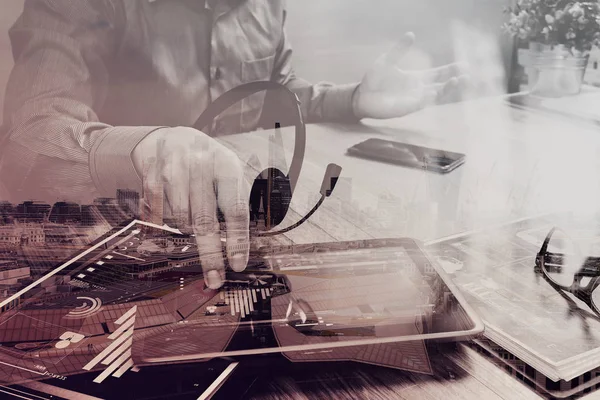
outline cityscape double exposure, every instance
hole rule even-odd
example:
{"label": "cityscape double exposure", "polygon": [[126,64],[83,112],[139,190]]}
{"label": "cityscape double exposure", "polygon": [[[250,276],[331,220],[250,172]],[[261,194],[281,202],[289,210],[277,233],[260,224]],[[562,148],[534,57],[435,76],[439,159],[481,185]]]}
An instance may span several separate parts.
{"label": "cityscape double exposure", "polygon": [[600,134],[600,0],[300,0],[9,0],[0,4],[0,399],[271,400],[412,400],[595,399],[600,388]]}

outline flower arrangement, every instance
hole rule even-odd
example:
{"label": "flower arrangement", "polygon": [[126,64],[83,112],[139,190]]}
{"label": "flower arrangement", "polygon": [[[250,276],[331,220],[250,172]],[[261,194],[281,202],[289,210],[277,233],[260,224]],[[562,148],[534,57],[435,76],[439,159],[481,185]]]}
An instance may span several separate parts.
{"label": "flower arrangement", "polygon": [[518,0],[514,7],[507,7],[506,12],[509,16],[509,21],[504,25],[504,29],[510,34],[525,42],[536,42],[554,47],[558,45],[563,45],[572,52],[576,50],[583,53],[587,53],[591,50],[592,46],[600,44],[600,1],[544,0]]}

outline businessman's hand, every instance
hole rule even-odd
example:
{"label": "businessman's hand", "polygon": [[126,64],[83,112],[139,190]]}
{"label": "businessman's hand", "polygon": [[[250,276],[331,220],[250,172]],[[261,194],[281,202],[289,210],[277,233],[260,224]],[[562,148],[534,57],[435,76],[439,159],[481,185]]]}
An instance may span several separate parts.
{"label": "businessman's hand", "polygon": [[407,71],[400,69],[399,64],[415,42],[415,35],[408,32],[397,45],[378,59],[369,71],[365,75],[353,97],[353,107],[355,115],[360,118],[391,118],[400,117],[431,105],[449,102],[458,100],[463,89],[469,83],[463,71],[465,65],[451,64],[427,70]]}
{"label": "businessman's hand", "polygon": [[221,286],[225,277],[225,270],[221,244],[220,226],[217,217],[217,204],[225,216],[227,240],[226,245],[229,264],[237,272],[244,270],[248,262],[249,250],[249,214],[248,203],[250,183],[245,179],[241,161],[234,153],[215,140],[195,129],[182,127],[160,129],[151,133],[133,150],[132,157],[135,167],[143,180],[145,209],[150,211],[149,218],[151,222],[162,224],[163,214],[176,220],[179,227],[188,227],[194,232],[206,283],[208,287],[215,289]]}

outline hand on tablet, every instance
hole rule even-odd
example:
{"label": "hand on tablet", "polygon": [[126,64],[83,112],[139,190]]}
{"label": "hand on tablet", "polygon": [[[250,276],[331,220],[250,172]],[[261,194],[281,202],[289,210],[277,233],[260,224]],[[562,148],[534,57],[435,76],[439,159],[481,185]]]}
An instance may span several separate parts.
{"label": "hand on tablet", "polygon": [[248,202],[250,186],[244,174],[242,164],[237,155],[217,141],[197,130],[185,127],[158,129],[147,136],[134,150],[132,156],[135,167],[143,181],[145,207],[148,211],[151,222],[162,223],[163,214],[177,221],[178,228],[189,228],[195,235],[205,280],[207,286],[213,289],[220,288],[225,278],[225,269],[222,250],[220,226],[217,216],[217,205],[224,215],[226,226],[227,241],[226,245],[229,264],[234,271],[243,271],[247,265],[249,253],[249,215]]}
{"label": "hand on tablet", "polygon": [[405,71],[399,67],[400,63],[414,43],[415,37],[413,33],[407,33],[397,45],[388,52],[379,57],[371,68],[364,76],[353,98],[353,107],[355,115],[360,118],[391,118],[400,117],[431,105],[445,103],[459,100],[461,92],[467,87],[468,81],[467,77],[464,73],[465,66],[460,64],[450,64],[435,68],[425,70]]}

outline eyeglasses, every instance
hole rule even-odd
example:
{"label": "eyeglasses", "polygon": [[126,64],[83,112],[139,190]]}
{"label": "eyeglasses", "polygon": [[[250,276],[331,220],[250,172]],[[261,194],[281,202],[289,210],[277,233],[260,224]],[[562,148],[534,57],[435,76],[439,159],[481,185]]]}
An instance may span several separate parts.
{"label": "eyeglasses", "polygon": [[[535,267],[536,272],[541,272],[548,283],[556,290],[570,293],[583,302],[591,309],[600,316],[600,290],[596,290],[600,284],[600,257],[587,257],[580,268],[572,268],[565,264],[565,260],[570,256],[576,257],[580,255],[579,249],[575,242],[571,239],[562,231],[556,228],[552,228],[546,237],[536,258]],[[561,252],[549,252],[548,249],[552,239],[552,247],[556,247],[562,250]]]}

